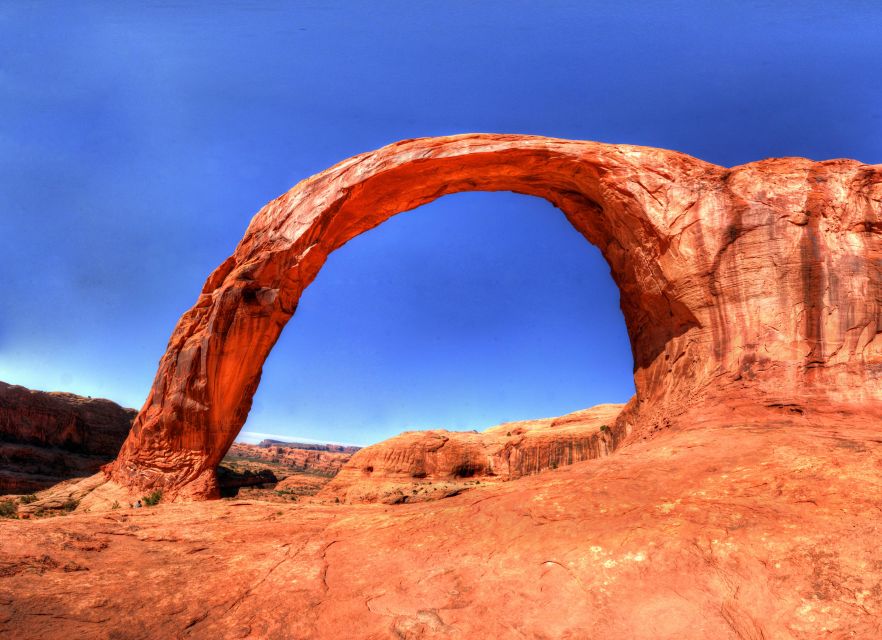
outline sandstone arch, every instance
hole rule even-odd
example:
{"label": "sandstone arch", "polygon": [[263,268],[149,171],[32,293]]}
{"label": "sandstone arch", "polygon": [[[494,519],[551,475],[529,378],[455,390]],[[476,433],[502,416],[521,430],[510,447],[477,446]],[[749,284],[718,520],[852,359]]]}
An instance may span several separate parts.
{"label": "sandstone arch", "polygon": [[636,400],[617,433],[646,431],[666,409],[726,387],[746,387],[769,402],[790,402],[815,393],[840,401],[881,398],[878,372],[882,366],[880,263],[881,169],[850,161],[815,163],[801,159],[766,161],[728,170],[673,151],[527,136],[475,134],[404,141],[349,159],[303,182],[256,213],[235,253],[210,275],[196,304],[178,321],[147,399],[118,458],[107,470],[111,478],[133,489],[163,488],[171,498],[216,496],[215,469],[247,417],[266,356],[330,252],[392,216],[453,192],[507,190],[545,198],[558,207],[587,239],[600,248],[621,291],[621,302],[634,353]]}

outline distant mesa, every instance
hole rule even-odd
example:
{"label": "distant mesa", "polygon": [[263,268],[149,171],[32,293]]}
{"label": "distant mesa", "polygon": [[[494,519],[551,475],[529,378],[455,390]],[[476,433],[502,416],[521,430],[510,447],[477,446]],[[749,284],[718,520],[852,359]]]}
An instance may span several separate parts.
{"label": "distant mesa", "polygon": [[357,452],[362,447],[350,445],[342,445],[327,443],[305,443],[293,441],[285,441],[270,439],[264,439],[257,444],[258,447],[264,448],[275,447],[299,449],[351,454]]}
{"label": "distant mesa", "polygon": [[130,430],[136,410],[124,408],[109,400],[88,398],[69,393],[36,391],[20,386],[0,382],[0,494],[23,494],[41,490],[71,478],[89,476],[99,471],[102,466],[115,458]]}

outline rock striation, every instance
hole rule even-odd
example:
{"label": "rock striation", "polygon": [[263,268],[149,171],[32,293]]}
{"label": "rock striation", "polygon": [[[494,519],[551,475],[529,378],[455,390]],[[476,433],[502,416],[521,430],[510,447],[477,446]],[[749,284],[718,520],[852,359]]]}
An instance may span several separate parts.
{"label": "rock striation", "polygon": [[823,405],[832,409],[876,405],[882,401],[882,166],[847,160],[770,159],[726,169],[670,150],[516,135],[472,134],[403,141],[344,161],[304,181],[257,212],[235,252],[210,275],[195,305],[180,318],[160,363],[151,391],[115,464],[107,471],[114,481],[136,492],[158,487],[175,500],[217,496],[216,467],[246,419],[266,356],[331,251],[394,215],[454,192],[507,190],[548,199],[603,254],[621,293],[621,306],[632,345],[636,396],[612,427],[621,442],[637,442],[669,427],[688,407],[736,400],[769,407]]}
{"label": "rock striation", "polygon": [[136,411],[124,408],[108,400],[88,398],[68,393],[35,391],[23,387],[0,382],[0,494],[29,493],[48,487],[65,479],[93,474],[117,455],[131,427]]}
{"label": "rock striation", "polygon": [[348,503],[380,502],[390,504],[431,500],[457,495],[482,483],[507,481],[606,455],[615,448],[616,441],[611,428],[625,405],[608,404],[554,418],[507,423],[480,432],[457,432],[437,430],[407,432],[357,452],[340,472],[317,496],[322,499]]}

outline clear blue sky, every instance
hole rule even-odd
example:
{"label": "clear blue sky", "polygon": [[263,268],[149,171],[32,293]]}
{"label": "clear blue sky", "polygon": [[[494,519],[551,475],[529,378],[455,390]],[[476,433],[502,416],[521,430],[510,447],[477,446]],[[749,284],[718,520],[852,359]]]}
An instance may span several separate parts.
{"label": "clear blue sky", "polygon": [[[882,4],[875,2],[741,2],[349,2],[253,3],[98,3],[0,2],[0,379],[36,388],[74,391],[141,407],[175,321],[195,300],[208,273],[232,252],[255,210],[297,182],[348,156],[404,138],[479,131],[524,133],[674,148],[726,166],[771,156],[847,157],[882,163]],[[366,444],[412,427],[482,428],[504,420],[560,414],[601,402],[627,400],[633,391],[630,353],[615,286],[601,257],[545,201],[501,193],[451,196],[386,223],[332,255],[269,359],[247,431]]]}

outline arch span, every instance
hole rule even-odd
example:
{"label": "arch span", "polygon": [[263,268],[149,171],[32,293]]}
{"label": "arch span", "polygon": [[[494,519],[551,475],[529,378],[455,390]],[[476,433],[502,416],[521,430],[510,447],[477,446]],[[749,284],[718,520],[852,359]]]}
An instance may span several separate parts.
{"label": "arch span", "polygon": [[736,376],[744,361],[732,358],[733,343],[757,345],[756,327],[733,331],[732,321],[750,326],[744,291],[732,292],[719,281],[737,269],[730,262],[735,249],[745,245],[742,235],[752,230],[753,206],[733,197],[729,171],[673,151],[527,136],[475,134],[404,141],[349,159],[302,182],[257,212],[233,255],[210,275],[195,306],[185,313],[174,330],[149,395],[117,460],[107,469],[112,478],[134,489],[162,488],[173,498],[216,496],[215,468],[245,421],[268,354],[297,305],[301,293],[316,276],[329,253],[397,213],[409,210],[447,194],[463,191],[511,191],[545,198],[562,211],[584,238],[600,248],[621,291],[621,304],[631,341],[635,364],[636,410],[644,406],[658,407],[693,396],[727,371]]}

